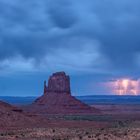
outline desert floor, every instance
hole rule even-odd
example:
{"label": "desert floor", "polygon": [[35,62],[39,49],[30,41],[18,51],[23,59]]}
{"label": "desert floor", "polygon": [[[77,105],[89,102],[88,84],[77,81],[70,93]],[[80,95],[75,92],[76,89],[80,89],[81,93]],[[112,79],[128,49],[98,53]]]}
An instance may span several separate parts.
{"label": "desert floor", "polygon": [[93,106],[101,110],[102,114],[90,115],[67,115],[69,116],[63,115],[48,115],[44,117],[47,118],[46,123],[42,124],[43,123],[36,122],[39,124],[35,125],[22,127],[11,127],[7,128],[4,127],[0,128],[0,140],[140,140],[140,105],[95,105]]}

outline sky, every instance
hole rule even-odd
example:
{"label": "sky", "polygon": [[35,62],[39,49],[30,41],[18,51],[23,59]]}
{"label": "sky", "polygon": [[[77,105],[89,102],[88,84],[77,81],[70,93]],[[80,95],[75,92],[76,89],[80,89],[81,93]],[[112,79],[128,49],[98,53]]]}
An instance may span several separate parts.
{"label": "sky", "polygon": [[140,5],[140,0],[87,0],[89,1],[81,0],[0,0],[0,96],[38,96],[42,94],[43,90],[43,81],[49,77],[53,73],[59,71],[65,71],[71,78],[71,87],[73,95],[97,95],[114,94],[112,90],[108,89],[108,87],[104,85],[112,80],[116,80],[120,78],[131,78],[139,81],[140,73]]}

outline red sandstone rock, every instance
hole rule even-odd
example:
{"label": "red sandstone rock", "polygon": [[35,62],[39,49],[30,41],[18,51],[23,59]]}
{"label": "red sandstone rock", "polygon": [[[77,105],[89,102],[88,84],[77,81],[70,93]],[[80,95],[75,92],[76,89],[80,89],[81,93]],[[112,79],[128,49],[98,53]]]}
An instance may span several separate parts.
{"label": "red sandstone rock", "polygon": [[32,118],[30,118],[23,113],[22,114],[22,110],[7,103],[0,101],[0,128],[3,127],[3,128],[8,127],[6,128],[17,126],[15,127],[19,127],[20,125],[20,127],[24,126],[29,125],[32,123],[33,123],[33,122]]}
{"label": "red sandstone rock", "polygon": [[100,111],[96,109],[87,105],[88,104],[83,103],[71,95],[70,84],[70,78],[63,72],[58,72],[56,73],[55,73],[50,77],[48,82],[48,86],[46,86],[46,82],[44,82],[44,95],[38,98],[32,105],[28,107],[28,111],[41,114],[90,114],[99,112]]}
{"label": "red sandstone rock", "polygon": [[51,92],[62,93],[66,93],[70,94],[71,93],[70,88],[70,80],[69,76],[66,75],[65,72],[58,72],[56,73],[55,73],[51,76],[50,77],[48,83],[48,87],[46,89],[44,94],[47,92]]}

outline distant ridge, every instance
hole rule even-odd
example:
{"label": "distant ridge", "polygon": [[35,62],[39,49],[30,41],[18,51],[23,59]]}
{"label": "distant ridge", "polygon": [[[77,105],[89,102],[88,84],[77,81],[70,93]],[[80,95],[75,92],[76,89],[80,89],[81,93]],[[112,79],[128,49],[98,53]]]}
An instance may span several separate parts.
{"label": "distant ridge", "polygon": [[[112,95],[88,95],[86,96],[75,96],[75,98],[89,105],[100,104],[132,104],[130,105],[140,104],[140,96],[132,96],[128,95],[124,96]],[[20,97],[4,96],[0,96],[0,100],[1,100],[10,104],[17,105],[27,105],[31,104],[34,100],[36,100],[37,97],[29,96],[31,97]]]}

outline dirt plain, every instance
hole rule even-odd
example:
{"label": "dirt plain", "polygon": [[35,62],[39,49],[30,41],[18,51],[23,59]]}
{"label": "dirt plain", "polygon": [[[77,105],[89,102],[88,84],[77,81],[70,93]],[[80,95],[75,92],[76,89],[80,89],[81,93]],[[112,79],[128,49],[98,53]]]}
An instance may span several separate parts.
{"label": "dirt plain", "polygon": [[21,125],[17,125],[18,123],[18,119],[16,123],[16,124],[8,127],[7,124],[5,127],[4,125],[0,127],[0,140],[140,140],[140,105],[92,105],[95,107],[101,110],[102,114],[84,115],[49,115],[41,116],[30,114],[26,114],[26,117],[30,118],[30,120],[35,120],[28,123],[28,126],[26,122],[25,121],[25,126],[23,121],[22,127]]}

